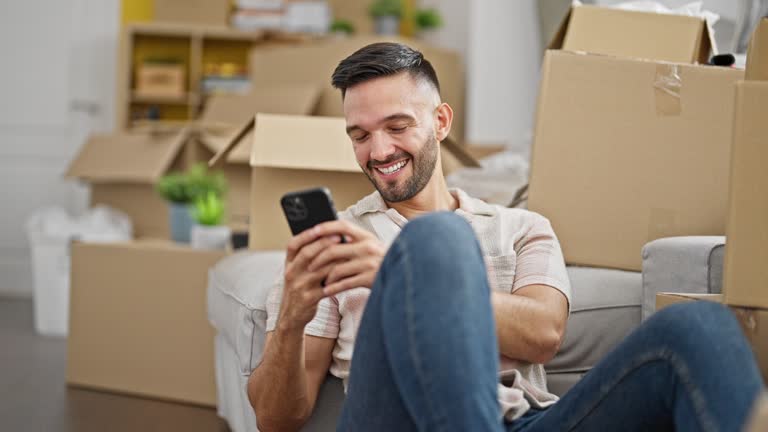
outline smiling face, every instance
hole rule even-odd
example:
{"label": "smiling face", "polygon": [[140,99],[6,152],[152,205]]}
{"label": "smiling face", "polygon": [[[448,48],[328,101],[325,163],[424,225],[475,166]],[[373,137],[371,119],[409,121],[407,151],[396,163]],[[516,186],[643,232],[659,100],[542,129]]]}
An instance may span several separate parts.
{"label": "smiling face", "polygon": [[352,141],[357,162],[386,202],[401,202],[411,199],[424,189],[436,174],[435,169],[440,159],[438,140],[444,139],[443,130],[440,126],[439,111],[443,109],[436,90],[426,81],[413,79],[406,71],[392,75],[372,79],[348,88],[344,100],[344,111],[347,124],[347,131]]}

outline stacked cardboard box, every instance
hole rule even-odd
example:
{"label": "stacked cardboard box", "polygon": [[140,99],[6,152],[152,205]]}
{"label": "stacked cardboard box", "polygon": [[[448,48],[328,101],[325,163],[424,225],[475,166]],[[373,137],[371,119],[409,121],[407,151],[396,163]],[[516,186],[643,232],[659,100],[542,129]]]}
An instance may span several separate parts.
{"label": "stacked cardboard box", "polygon": [[579,5],[572,9],[546,53],[543,64],[532,157],[528,208],[549,217],[562,245],[566,261],[570,264],[640,271],[642,246],[653,238],[682,235],[722,235],[725,231],[728,167],[733,106],[733,86],[744,74],[739,70],[694,64],[706,61],[713,45],[705,22],[700,18],[628,11]]}
{"label": "stacked cardboard box", "polygon": [[749,48],[746,79],[736,84],[730,178],[730,197],[729,202],[723,290],[723,295],[697,296],[686,294],[662,293],[657,296],[657,309],[673,302],[688,301],[700,299],[723,302],[731,307],[739,319],[746,335],[752,346],[764,377],[768,380],[768,265],[768,182],[768,171],[765,166],[768,155],[768,124],[765,120],[768,107],[768,19],[763,19],[754,35]]}

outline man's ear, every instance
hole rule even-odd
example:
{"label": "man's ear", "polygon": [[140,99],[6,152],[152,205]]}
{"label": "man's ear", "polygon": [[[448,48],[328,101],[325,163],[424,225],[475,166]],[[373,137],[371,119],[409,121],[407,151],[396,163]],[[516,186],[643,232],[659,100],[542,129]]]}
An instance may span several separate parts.
{"label": "man's ear", "polygon": [[437,140],[440,142],[444,140],[449,134],[451,129],[453,117],[453,109],[446,103],[441,103],[436,110],[435,125],[436,123],[436,131],[435,135]]}

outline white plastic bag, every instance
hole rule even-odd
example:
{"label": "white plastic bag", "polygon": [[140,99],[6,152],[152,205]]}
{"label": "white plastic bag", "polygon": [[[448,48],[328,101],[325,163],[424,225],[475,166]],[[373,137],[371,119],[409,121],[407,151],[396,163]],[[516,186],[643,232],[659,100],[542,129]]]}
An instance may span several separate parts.
{"label": "white plastic bag", "polygon": [[69,248],[71,241],[76,240],[87,242],[111,242],[126,241],[132,239],[132,225],[128,216],[117,210],[104,206],[97,206],[78,218],[73,218],[61,207],[50,207],[39,210],[30,216],[26,224],[27,235],[30,243],[31,261],[33,272],[34,294],[34,319],[36,331],[41,334],[56,336],[66,336],[68,329],[70,262]]}
{"label": "white plastic bag", "polygon": [[456,187],[462,189],[470,195],[490,203],[506,206],[511,203],[518,189],[526,184],[528,179],[529,162],[516,152],[507,150],[490,156],[480,161],[481,168],[461,168],[447,176],[446,181],[449,187]]}

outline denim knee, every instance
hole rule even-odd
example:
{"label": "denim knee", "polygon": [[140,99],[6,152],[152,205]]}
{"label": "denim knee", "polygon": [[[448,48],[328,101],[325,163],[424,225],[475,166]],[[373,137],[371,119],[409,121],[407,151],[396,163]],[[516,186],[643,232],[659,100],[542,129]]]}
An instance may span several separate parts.
{"label": "denim knee", "polygon": [[740,333],[740,329],[735,317],[728,307],[716,302],[704,301],[692,301],[694,302],[672,305],[656,313],[655,319],[648,324],[658,327],[659,332],[669,338],[691,341],[701,339],[721,338],[730,332]]}
{"label": "denim knee", "polygon": [[420,250],[426,252],[431,249],[438,250],[442,253],[453,251],[463,254],[467,252],[468,246],[477,244],[477,240],[474,232],[468,222],[463,218],[451,212],[435,212],[414,219],[405,225],[401,234],[406,239],[419,245]]}

